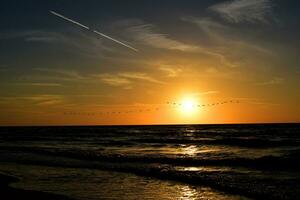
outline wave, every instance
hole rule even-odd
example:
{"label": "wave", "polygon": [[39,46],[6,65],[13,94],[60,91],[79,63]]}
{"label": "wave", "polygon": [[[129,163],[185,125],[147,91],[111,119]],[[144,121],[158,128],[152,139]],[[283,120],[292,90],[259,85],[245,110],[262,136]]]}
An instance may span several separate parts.
{"label": "wave", "polygon": [[[299,125],[267,125],[229,125],[223,126],[209,125],[207,126],[169,126],[113,127],[56,127],[0,128],[0,162],[9,162],[25,164],[72,168],[86,168],[133,173],[139,175],[183,182],[195,185],[206,185],[230,193],[238,194],[259,199],[297,199],[300,194],[300,154]],[[169,154],[168,149],[175,149],[182,146],[192,146],[183,144],[202,145],[213,145],[220,147],[218,151],[197,153],[193,155],[183,154]],[[200,166],[209,168],[228,169],[211,171],[207,170],[179,170],[180,166],[186,169],[196,168]],[[258,154],[247,156],[242,153],[260,152]],[[263,153],[264,148],[269,148],[267,153]],[[126,154],[114,152],[131,152]],[[289,174],[288,178],[281,173]],[[261,171],[261,176],[255,173]]]}
{"label": "wave", "polygon": [[[38,165],[43,165],[55,167],[74,168],[85,168],[131,173],[141,176],[148,177],[152,177],[164,180],[169,180],[187,183],[193,185],[204,185],[232,194],[237,194],[256,199],[296,199],[300,194],[300,183],[299,179],[279,179],[275,177],[254,175],[250,173],[245,173],[230,171],[207,172],[183,171],[178,170],[172,165],[156,163],[134,163],[126,162],[128,163],[105,162],[93,162],[82,160],[62,159],[51,157],[47,158],[47,156],[41,155],[39,159],[27,155],[22,160],[18,159],[14,160],[14,156],[9,156],[10,162],[14,162],[23,164]],[[4,161],[2,155],[0,160]]]}
{"label": "wave", "polygon": [[300,146],[300,141],[294,140],[281,140],[277,141],[258,139],[248,139],[236,138],[214,139],[179,139],[159,138],[155,138],[149,139],[151,138],[147,139],[136,139],[132,141],[142,143],[167,144],[185,144],[206,145],[227,145],[231,146],[248,147],[254,148],[271,147],[292,146]]}
{"label": "wave", "polygon": [[290,171],[299,171],[300,167],[300,150],[294,150],[289,152],[282,156],[265,156],[257,158],[243,158],[239,157],[231,158],[224,156],[224,158],[211,156],[205,157],[179,156],[157,155],[138,155],[132,154],[110,153],[93,151],[89,150],[69,149],[61,150],[63,149],[50,148],[28,147],[19,147],[1,146],[0,150],[5,151],[5,150],[14,152],[22,154],[22,153],[27,152],[42,155],[55,156],[91,161],[98,161],[116,163],[144,163],[148,164],[155,163],[176,165],[187,166],[222,166],[241,167],[245,167],[255,169],[281,170]]}
{"label": "wave", "polygon": [[52,142],[56,143],[63,142],[70,142],[86,144],[91,144],[107,146],[124,146],[140,144],[158,145],[171,144],[184,144],[207,145],[221,145],[242,147],[259,148],[293,146],[300,147],[299,135],[300,131],[299,125],[250,125],[206,125],[204,126],[138,126],[128,127],[124,126],[120,127],[28,127],[0,128],[0,141],[7,142]]}

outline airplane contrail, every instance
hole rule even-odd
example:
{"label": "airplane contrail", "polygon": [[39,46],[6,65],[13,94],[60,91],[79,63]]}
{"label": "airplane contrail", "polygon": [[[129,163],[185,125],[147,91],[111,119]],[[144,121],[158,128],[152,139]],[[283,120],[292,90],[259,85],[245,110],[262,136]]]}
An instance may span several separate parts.
{"label": "airplane contrail", "polygon": [[97,34],[108,39],[128,48],[137,52],[138,52],[138,49],[135,48],[120,41],[109,36],[97,31],[98,30],[91,30],[89,27],[82,24],[76,21],[64,16],[65,15],[62,15],[54,11],[52,11],[50,10],[49,12],[54,15],[63,19],[79,26],[88,30],[90,30],[96,34]]}
{"label": "airplane contrail", "polygon": [[52,13],[52,14],[57,16],[72,23],[80,26],[88,30],[90,29],[90,28],[80,23],[75,21],[60,14],[56,12],[52,11],[49,12]]}
{"label": "airplane contrail", "polygon": [[93,30],[93,32],[104,37],[113,41],[126,47],[138,52],[138,50],[137,49],[126,44],[113,38],[102,33],[95,30]]}

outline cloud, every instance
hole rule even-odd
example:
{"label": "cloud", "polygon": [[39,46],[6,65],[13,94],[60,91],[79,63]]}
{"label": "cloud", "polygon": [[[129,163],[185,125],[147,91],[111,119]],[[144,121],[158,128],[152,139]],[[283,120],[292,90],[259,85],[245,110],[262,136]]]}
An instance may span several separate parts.
{"label": "cloud", "polygon": [[205,91],[207,92],[202,92],[198,94],[200,95],[207,95],[219,93],[219,91]]}
{"label": "cloud", "polygon": [[62,102],[63,97],[60,95],[36,95],[32,96],[20,97],[20,99],[32,101],[36,103],[36,104],[43,105],[53,104],[53,102],[59,103],[57,102]]}
{"label": "cloud", "polygon": [[213,39],[214,42],[219,45],[229,45],[231,44],[237,46],[246,48],[251,49],[255,51],[259,51],[261,53],[267,54],[271,54],[273,53],[269,50],[260,46],[247,41],[243,40],[239,34],[240,30],[237,30],[232,27],[222,24],[219,22],[211,18],[205,17],[206,18],[188,17],[183,17],[182,20],[191,23],[195,25],[203,31],[209,38]]}
{"label": "cloud", "polygon": [[280,77],[275,77],[270,80],[264,82],[258,83],[255,84],[258,85],[262,85],[260,86],[269,85],[276,85],[281,84],[283,83],[285,79]]}
{"label": "cloud", "polygon": [[119,22],[119,25],[126,26],[125,30],[126,36],[130,38],[132,40],[145,45],[152,47],[161,49],[174,50],[182,51],[187,52],[192,52],[197,51],[198,47],[194,45],[188,44],[185,43],[172,38],[168,35],[160,32],[156,26],[152,24],[147,24],[140,20],[125,20],[121,22]]}
{"label": "cloud", "polygon": [[202,47],[202,52],[204,52],[208,55],[212,56],[218,59],[225,66],[233,68],[241,66],[250,60],[248,55],[255,56],[257,58],[261,56],[272,56],[275,54],[268,49],[257,44],[253,41],[244,39],[244,35],[241,34],[240,30],[228,25],[222,24],[222,23],[211,18],[205,17],[193,17],[192,16],[180,18],[184,21],[192,24],[199,28],[207,39],[206,48]]}
{"label": "cloud", "polygon": [[[238,43],[236,39],[234,40],[227,38],[226,36],[231,34],[234,31],[229,27],[224,25],[210,18],[204,17],[206,18],[200,18],[194,17],[188,16],[190,17],[182,17],[181,20],[190,23],[194,25],[202,31],[207,39],[206,43],[207,41],[206,47],[202,46],[201,48],[198,48],[198,52],[200,52],[206,54],[206,55],[214,57],[219,60],[222,65],[233,68],[239,66],[239,64],[230,59],[228,54],[233,54],[231,53],[235,50],[231,47],[237,44]],[[230,51],[226,49],[230,47]]]}
{"label": "cloud", "polygon": [[45,73],[48,75],[50,74],[53,78],[57,79],[68,80],[79,80],[87,78],[81,75],[76,71],[72,70],[55,69],[45,68],[35,68],[32,70],[39,71]]}
{"label": "cloud", "polygon": [[45,87],[59,87],[63,85],[56,83],[55,83],[27,83],[32,86]]}
{"label": "cloud", "polygon": [[59,87],[63,85],[58,83],[54,83],[38,82],[31,82],[33,83],[29,82],[21,82],[19,83],[13,83],[13,84],[25,86],[30,86],[45,87]]}
{"label": "cloud", "polygon": [[175,68],[168,66],[163,66],[159,68],[160,70],[166,72],[168,77],[177,77],[182,71],[181,69]]}
{"label": "cloud", "polygon": [[86,56],[95,58],[104,57],[104,53],[115,51],[117,49],[102,38],[97,37],[97,35],[92,35],[87,32],[66,30],[59,32],[50,31],[46,30],[27,30],[23,31],[14,31],[4,32],[0,33],[0,39],[9,40],[17,39],[21,39],[26,42],[31,43],[42,43],[55,45],[59,45],[61,51],[61,46],[64,46],[63,50],[71,50],[75,52],[73,53],[80,54]]}
{"label": "cloud", "polygon": [[45,95],[41,95],[23,96],[5,97],[0,97],[1,101],[3,102],[12,103],[13,101],[22,102],[29,102],[30,104],[43,106],[46,105],[58,105],[64,103],[65,101],[64,97],[61,95],[51,95],[47,94]]}
{"label": "cloud", "polygon": [[[39,71],[45,74],[44,78],[52,80],[69,81],[77,81],[92,82],[96,83],[99,79],[104,83],[113,86],[119,86],[126,87],[126,89],[129,89],[129,85],[131,85],[135,82],[140,81],[144,81],[152,83],[161,84],[165,84],[165,83],[154,78],[150,76],[146,73],[140,72],[124,72],[114,73],[92,74],[88,74],[84,75],[79,73],[79,72],[72,70],[53,69],[45,68],[36,68],[33,70]],[[37,83],[36,86],[42,86],[44,85],[42,84]],[[47,84],[46,84],[43,86],[47,86]]]}
{"label": "cloud", "polygon": [[211,90],[213,91],[209,91],[201,92],[193,93],[192,96],[198,96],[209,95],[219,93],[219,91]]}
{"label": "cloud", "polygon": [[216,39],[222,39],[218,33],[221,32],[228,31],[229,29],[230,28],[208,17],[203,17],[201,18],[189,16],[187,17],[182,17],[181,20],[186,22],[191,23],[195,25],[202,30],[205,34],[211,38]]}
{"label": "cloud", "polygon": [[146,81],[154,83],[163,84],[165,83],[163,82],[151,77],[145,73],[135,72],[130,72],[128,73],[120,73],[119,76],[124,77],[129,79],[133,79]]}
{"label": "cloud", "polygon": [[67,43],[69,42],[67,38],[64,36],[60,34],[53,32],[37,31],[34,31],[30,32],[25,32],[23,36],[24,36],[24,41],[29,42],[34,42],[51,43],[60,42]]}
{"label": "cloud", "polygon": [[9,70],[8,66],[4,65],[0,65],[0,72],[8,71]]}
{"label": "cloud", "polygon": [[135,72],[120,72],[122,73],[110,74],[106,74],[94,75],[94,77],[100,78],[101,81],[106,84],[113,86],[120,86],[125,88],[126,89],[131,89],[132,84],[137,81],[144,81],[152,83],[160,84],[164,84],[164,82],[158,80],[150,76],[145,73]]}
{"label": "cloud", "polygon": [[268,19],[272,12],[272,9],[273,5],[270,0],[232,0],[234,1],[229,1],[214,5],[208,8],[211,10],[217,13],[227,21],[231,23],[239,23],[243,22],[258,23],[268,23]]}
{"label": "cloud", "polygon": [[60,42],[64,41],[65,42],[69,39],[62,34],[50,31],[38,30],[25,30],[23,31],[16,31],[2,32],[0,35],[0,39],[8,40],[13,39],[22,39],[27,42],[45,42],[47,43]]}
{"label": "cloud", "polygon": [[268,101],[264,99],[259,98],[247,97],[235,97],[237,98],[233,98],[231,99],[237,100],[242,103],[254,104],[255,105],[270,106],[276,106],[280,105],[280,104]]}
{"label": "cloud", "polygon": [[219,71],[217,68],[213,67],[209,67],[204,71],[211,74],[215,74],[220,72]]}
{"label": "cloud", "polygon": [[128,86],[132,83],[129,79],[118,76],[120,75],[105,74],[101,74],[103,75],[98,75],[98,76],[103,83],[113,86],[123,86],[127,87]]}

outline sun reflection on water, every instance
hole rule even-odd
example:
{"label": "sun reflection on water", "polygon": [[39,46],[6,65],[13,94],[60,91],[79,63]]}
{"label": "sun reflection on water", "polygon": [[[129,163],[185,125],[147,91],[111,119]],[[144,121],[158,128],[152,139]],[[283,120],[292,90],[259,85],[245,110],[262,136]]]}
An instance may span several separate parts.
{"label": "sun reflection on water", "polygon": [[247,200],[249,199],[239,196],[237,196],[227,195],[221,192],[214,191],[214,190],[208,187],[198,187],[187,185],[183,185],[176,187],[177,191],[176,193],[178,193],[171,199],[186,200]]}
{"label": "sun reflection on water", "polygon": [[218,151],[218,148],[214,148],[202,146],[194,145],[181,145],[182,146],[177,149],[177,151],[176,149],[177,153],[189,156],[194,156],[192,157],[196,156],[201,153],[206,153],[214,151]]}
{"label": "sun reflection on water", "polygon": [[191,156],[195,156],[198,152],[198,149],[196,145],[189,145],[191,146],[186,146],[181,149],[182,150],[184,154]]}
{"label": "sun reflection on water", "polygon": [[197,195],[197,191],[193,188],[191,186],[185,185],[187,186],[182,186],[181,189],[182,196],[178,198],[181,200],[195,200]]}
{"label": "sun reflection on water", "polygon": [[175,169],[179,171],[183,171],[196,172],[221,172],[232,171],[232,168],[228,167],[216,167],[206,166],[192,167],[180,166],[176,166]]}

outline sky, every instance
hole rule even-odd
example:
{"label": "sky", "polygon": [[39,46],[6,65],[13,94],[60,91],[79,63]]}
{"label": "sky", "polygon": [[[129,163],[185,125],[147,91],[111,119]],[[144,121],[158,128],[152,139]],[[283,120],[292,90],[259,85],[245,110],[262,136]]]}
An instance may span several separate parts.
{"label": "sky", "polygon": [[[163,0],[130,0],[126,1],[108,0],[95,1],[73,0],[45,0],[9,1],[3,0],[0,5],[0,125],[112,125],[135,124],[191,124],[300,122],[300,37],[300,2],[293,0]],[[54,15],[50,11],[56,12],[91,28],[88,30]],[[93,29],[137,50],[136,51],[93,32]],[[220,104],[233,99],[237,103]],[[208,106],[219,101],[219,106]],[[165,102],[176,102],[175,106]]]}

